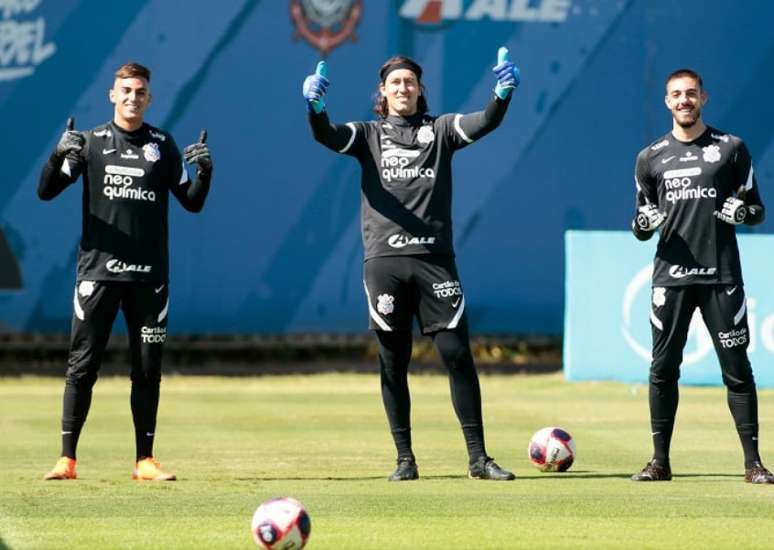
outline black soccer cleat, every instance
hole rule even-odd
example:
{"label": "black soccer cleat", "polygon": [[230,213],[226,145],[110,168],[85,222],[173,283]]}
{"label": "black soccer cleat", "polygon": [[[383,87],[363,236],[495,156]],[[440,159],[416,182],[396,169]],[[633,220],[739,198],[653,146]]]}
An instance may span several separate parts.
{"label": "black soccer cleat", "polygon": [[774,475],[760,463],[755,463],[755,465],[751,468],[746,469],[744,478],[746,482],[757,484],[774,484]]}
{"label": "black soccer cleat", "polygon": [[471,479],[498,480],[514,480],[516,476],[512,472],[502,469],[491,457],[483,456],[469,465],[468,477]]}
{"label": "black soccer cleat", "polygon": [[672,481],[672,475],[670,467],[659,464],[654,460],[650,460],[640,472],[631,476],[631,481]]}
{"label": "black soccer cleat", "polygon": [[419,479],[418,467],[414,458],[412,457],[402,457],[397,459],[397,466],[395,470],[388,478],[389,481],[400,481],[415,480]]}

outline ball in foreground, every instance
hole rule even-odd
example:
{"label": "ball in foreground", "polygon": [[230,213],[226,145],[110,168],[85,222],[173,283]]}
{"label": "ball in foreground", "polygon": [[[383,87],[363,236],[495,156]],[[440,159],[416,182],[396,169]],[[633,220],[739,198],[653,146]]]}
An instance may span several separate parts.
{"label": "ball in foreground", "polygon": [[255,541],[259,547],[268,550],[280,549],[285,550],[298,550],[304,547],[309,537],[311,529],[311,523],[309,517],[302,504],[297,500],[290,498],[277,498],[265,502],[258,507],[252,518],[252,533]]}
{"label": "ball in foreground", "polygon": [[574,440],[568,432],[558,427],[547,427],[537,431],[530,440],[528,448],[529,460],[540,470],[546,472],[562,472],[568,470],[575,460],[576,450],[576,445]]}

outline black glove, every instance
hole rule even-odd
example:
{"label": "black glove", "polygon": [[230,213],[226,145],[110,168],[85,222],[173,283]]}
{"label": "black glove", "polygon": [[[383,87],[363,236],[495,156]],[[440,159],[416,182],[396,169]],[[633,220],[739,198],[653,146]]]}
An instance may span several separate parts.
{"label": "black glove", "polygon": [[213,167],[210,153],[207,144],[206,145],[207,134],[206,130],[202,130],[199,140],[197,143],[189,145],[183,150],[185,162],[191,164],[195,163],[198,164],[200,170],[204,172],[211,172]]}
{"label": "black glove", "polygon": [[63,158],[68,157],[73,158],[78,156],[82,150],[85,144],[85,138],[84,134],[73,130],[74,124],[74,120],[71,116],[67,121],[66,130],[62,135],[56,147],[55,154],[58,158]]}

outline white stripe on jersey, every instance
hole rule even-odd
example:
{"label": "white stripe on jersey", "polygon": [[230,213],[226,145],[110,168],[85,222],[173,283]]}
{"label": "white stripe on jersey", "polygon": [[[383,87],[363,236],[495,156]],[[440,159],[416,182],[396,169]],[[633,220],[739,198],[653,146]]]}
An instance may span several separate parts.
{"label": "white stripe on jersey", "polygon": [[72,176],[71,169],[68,159],[65,158],[62,164],[61,168],[61,172],[67,175],[68,176]]}
{"label": "white stripe on jersey", "polygon": [[447,327],[449,329],[456,329],[463,313],[465,306],[465,300],[463,294],[459,308],[456,313],[452,320]]}
{"label": "white stripe on jersey", "polygon": [[380,317],[373,307],[368,289],[365,280],[363,282],[367,299],[368,304],[369,312],[371,316],[378,326],[383,330],[388,331],[393,331],[389,325],[385,320]]}
{"label": "white stripe on jersey", "polygon": [[462,139],[468,143],[472,143],[474,141],[468,137],[463,130],[460,124],[460,120],[462,116],[461,114],[456,114],[454,120],[454,128],[462,138]]}
{"label": "white stripe on jersey", "polygon": [[734,317],[734,326],[738,325],[738,324],[746,313],[746,298],[745,298],[740,309],[736,314]]}
{"label": "white stripe on jersey", "polygon": [[161,323],[166,317],[168,313],[169,303],[169,298],[167,297],[166,303],[163,309],[159,314],[158,317],[158,322]]}
{"label": "white stripe on jersey", "polygon": [[651,309],[650,315],[650,319],[653,324],[658,330],[663,331],[663,324],[660,319],[657,318],[652,310]]}
{"label": "white stripe on jersey", "polygon": [[79,320],[84,321],[85,319],[85,314],[79,302],[78,297],[78,288],[76,284],[73,300],[74,310],[76,316]]}
{"label": "white stripe on jersey", "polygon": [[752,166],[751,165],[748,175],[744,188],[747,191],[751,190],[753,186],[753,179],[754,171]]}
{"label": "white stripe on jersey", "polygon": [[185,163],[185,159],[181,160],[182,168],[181,177],[179,183],[179,185],[185,184],[189,181],[189,177]]}
{"label": "white stripe on jersey", "polygon": [[356,127],[352,122],[349,122],[345,125],[352,130],[352,134],[348,142],[345,146],[345,147],[338,151],[341,153],[344,153],[350,148],[354,141],[357,132]]}

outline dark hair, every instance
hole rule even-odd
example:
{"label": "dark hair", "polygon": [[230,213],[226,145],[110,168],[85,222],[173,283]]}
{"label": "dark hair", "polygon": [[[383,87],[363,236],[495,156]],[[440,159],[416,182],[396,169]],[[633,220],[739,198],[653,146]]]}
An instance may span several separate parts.
{"label": "dark hair", "polygon": [[692,69],[688,68],[681,68],[674,71],[668,75],[665,82],[665,86],[668,87],[669,82],[677,78],[685,77],[689,77],[694,79],[698,82],[700,91],[703,89],[703,81],[701,77],[697,72]]}
{"label": "dark hair", "polygon": [[385,81],[390,72],[397,69],[407,69],[412,71],[416,75],[419,86],[420,92],[417,102],[417,114],[425,114],[429,110],[426,99],[426,89],[421,79],[422,75],[422,69],[420,65],[412,59],[405,56],[398,55],[390,58],[383,64],[379,71],[379,85],[374,95],[374,102],[373,111],[381,118],[386,118],[389,114],[389,110],[386,97],[381,96],[380,87]]}
{"label": "dark hair", "polygon": [[144,79],[148,82],[150,82],[151,76],[151,71],[146,67],[137,63],[130,62],[123,65],[118,68],[115,73],[115,79],[132,78],[140,78]]}

